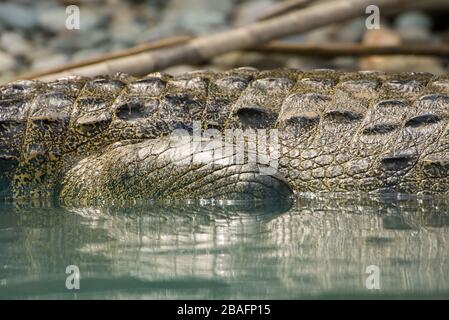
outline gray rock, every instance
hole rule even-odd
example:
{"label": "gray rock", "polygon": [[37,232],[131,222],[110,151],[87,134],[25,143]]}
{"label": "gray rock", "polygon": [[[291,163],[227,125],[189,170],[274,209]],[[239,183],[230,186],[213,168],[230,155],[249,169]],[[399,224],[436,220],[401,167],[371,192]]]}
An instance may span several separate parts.
{"label": "gray rock", "polygon": [[257,20],[258,17],[266,12],[268,8],[269,8],[274,4],[274,0],[253,0],[244,2],[236,8],[236,12],[234,22],[234,24],[239,26],[251,23]]}
{"label": "gray rock", "polygon": [[144,24],[137,22],[131,14],[121,15],[115,18],[109,29],[109,32],[112,38],[114,43],[120,43],[126,46],[133,45],[140,40],[143,35],[145,35],[147,28]]}
{"label": "gray rock", "polygon": [[0,46],[6,51],[14,55],[25,55],[29,54],[32,50],[32,45],[19,33],[6,31],[0,34]]}
{"label": "gray rock", "polygon": [[397,32],[400,36],[403,43],[425,44],[434,44],[440,42],[440,39],[432,35],[429,31],[425,30],[415,29],[402,29]]}
{"label": "gray rock", "polygon": [[42,56],[40,55],[33,60],[31,68],[35,70],[43,70],[51,68],[60,66],[68,62],[68,56],[64,54],[58,53],[54,54],[50,53],[50,54]]}
{"label": "gray rock", "polygon": [[111,42],[109,34],[104,30],[95,30],[88,33],[83,31],[82,33],[74,31],[67,34],[64,34],[58,37],[54,38],[50,41],[50,47],[57,51],[61,51],[71,53],[80,49],[87,48],[92,48],[104,45],[105,44]]}
{"label": "gray rock", "polygon": [[80,32],[90,32],[97,28],[103,28],[107,26],[108,20],[108,15],[106,11],[100,7],[94,6],[90,6],[85,8],[81,8],[80,15]]}
{"label": "gray rock", "polygon": [[26,29],[29,30],[35,28],[37,24],[37,17],[35,12],[32,8],[19,4],[9,2],[7,3],[0,3],[0,19],[1,23],[14,28]]}
{"label": "gray rock", "polygon": [[428,43],[435,43],[439,41],[439,40],[431,31],[433,24],[432,18],[425,13],[420,11],[408,11],[398,16],[395,22],[395,26],[397,31],[404,43],[419,43],[423,44]]}
{"label": "gray rock", "polygon": [[156,28],[151,29],[149,35],[142,40],[148,41],[167,36],[177,34],[208,34],[222,29],[226,27],[228,19],[232,11],[235,0],[230,0],[226,1],[220,0],[171,0],[163,12],[162,19]]}
{"label": "gray rock", "polygon": [[303,70],[308,70],[319,69],[324,68],[335,69],[335,65],[331,63],[329,59],[322,58],[304,57],[299,57],[293,56],[295,57],[288,58],[286,62],[285,67]]}
{"label": "gray rock", "polygon": [[430,31],[433,25],[432,18],[425,13],[420,11],[408,11],[398,16],[395,22],[395,27],[399,30],[405,30],[416,29]]}
{"label": "gray rock", "polygon": [[353,57],[338,57],[333,59],[333,65],[340,70],[351,71],[356,71],[358,68],[358,59]]}
{"label": "gray rock", "polygon": [[66,29],[66,22],[67,16],[65,12],[65,7],[59,6],[55,7],[45,10],[41,10],[38,17],[38,25],[44,30],[56,33]]}
{"label": "gray rock", "polygon": [[0,51],[0,74],[2,74],[8,72],[17,68],[18,66],[17,59],[16,61],[15,57],[8,53]]}
{"label": "gray rock", "polygon": [[170,67],[163,70],[162,72],[169,74],[173,76],[177,76],[185,73],[195,71],[197,68],[193,66],[189,65],[179,65],[171,67]]}
{"label": "gray rock", "polygon": [[359,42],[362,40],[363,36],[366,31],[365,18],[359,18],[343,24],[336,33],[336,40],[340,42],[348,42],[350,43]]}

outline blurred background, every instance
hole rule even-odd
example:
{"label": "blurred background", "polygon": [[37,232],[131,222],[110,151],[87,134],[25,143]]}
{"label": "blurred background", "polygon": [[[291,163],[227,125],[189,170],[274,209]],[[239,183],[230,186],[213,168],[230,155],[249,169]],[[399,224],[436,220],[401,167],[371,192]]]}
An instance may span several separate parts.
{"label": "blurred background", "polygon": [[[200,36],[255,22],[269,12],[276,3],[292,0],[122,0],[89,0],[67,1],[45,0],[0,0],[0,83],[5,83],[23,74],[44,70],[123,49],[176,35],[187,35]],[[405,8],[399,12],[381,16],[381,30],[367,30],[364,17],[340,24],[329,26],[283,40],[299,43],[362,43],[371,45],[424,44],[449,44],[449,0],[427,0],[413,8]],[[373,69],[395,72],[402,71],[425,71],[440,75],[447,72],[449,58],[417,56],[386,56],[319,58],[292,55],[255,52],[232,52],[215,58],[202,68],[221,70],[241,66],[252,66],[263,69],[282,67],[289,67],[305,69],[320,68],[334,68],[346,70]],[[81,30],[67,30],[65,26],[67,15],[65,9],[70,4],[79,5]],[[176,74],[196,69],[200,66],[179,65],[163,71]],[[324,2],[317,0],[311,2]]]}

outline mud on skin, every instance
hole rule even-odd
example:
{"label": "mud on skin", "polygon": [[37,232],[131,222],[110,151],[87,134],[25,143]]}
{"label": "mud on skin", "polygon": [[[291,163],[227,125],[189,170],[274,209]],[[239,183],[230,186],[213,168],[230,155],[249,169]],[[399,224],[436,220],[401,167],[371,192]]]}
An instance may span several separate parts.
{"label": "mud on skin", "polygon": [[[290,198],[293,193],[330,191],[335,192],[357,191],[370,192],[449,193],[449,77],[420,73],[390,75],[374,72],[345,73],[328,70],[304,72],[293,70],[260,71],[250,68],[240,68],[221,73],[199,71],[175,77],[157,73],[138,79],[123,74],[92,79],[75,77],[48,83],[33,81],[19,81],[0,87],[0,197],[12,199],[56,198],[66,202],[79,202],[168,198],[257,199],[266,197]],[[173,145],[168,135],[178,128],[190,130],[194,121],[200,121],[202,128],[229,129],[277,129],[279,134],[279,167],[274,175],[260,175],[257,163],[236,164],[231,161],[215,163],[187,161],[182,164],[172,162],[169,154],[186,152],[183,146]]]}

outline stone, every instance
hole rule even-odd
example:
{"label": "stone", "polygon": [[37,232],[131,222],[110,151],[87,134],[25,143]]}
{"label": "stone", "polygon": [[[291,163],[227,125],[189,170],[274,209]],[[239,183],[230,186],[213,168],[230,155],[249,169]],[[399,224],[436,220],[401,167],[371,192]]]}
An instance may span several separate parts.
{"label": "stone", "polygon": [[352,43],[360,42],[362,39],[366,31],[365,18],[358,18],[341,25],[338,29],[335,36],[337,41],[341,42]]}
{"label": "stone", "polygon": [[416,29],[429,31],[432,29],[433,23],[432,18],[425,13],[421,11],[406,11],[398,16],[395,21],[395,28],[398,30],[403,30]]}
{"label": "stone", "polygon": [[401,43],[401,39],[397,32],[393,30],[384,28],[385,29],[373,30],[368,30],[365,34],[363,38],[363,43],[369,45],[383,46],[394,45],[398,45]]}
{"label": "stone", "polygon": [[356,71],[358,68],[359,62],[358,64],[358,59],[353,57],[337,57],[333,59],[333,63],[336,68],[340,70],[349,71]]}
{"label": "stone", "polygon": [[267,11],[275,2],[271,0],[251,0],[253,1],[248,1],[241,4],[236,8],[236,12],[234,16],[234,25],[240,26],[255,22],[259,16],[267,12]]}
{"label": "stone", "polygon": [[47,10],[42,10],[38,16],[38,25],[43,29],[50,32],[57,33],[61,31],[66,30],[66,22],[67,16],[64,7],[54,7]]}
{"label": "stone", "polygon": [[250,66],[261,69],[267,69],[280,68],[285,67],[286,61],[286,56],[284,55],[268,54],[264,53],[264,54],[253,52],[231,52],[219,56],[213,59],[213,64],[224,70],[239,67],[246,66]]}
{"label": "stone", "polygon": [[304,56],[304,57],[293,56],[291,57],[284,57],[285,61],[285,67],[290,68],[303,70],[324,69],[335,69],[335,65],[333,64],[332,60],[326,58],[312,57],[308,57]]}
{"label": "stone", "polygon": [[189,65],[176,65],[178,66],[169,67],[162,71],[173,76],[176,76],[181,75],[185,73],[197,70],[197,68],[193,66]]}
{"label": "stone", "polygon": [[109,32],[112,38],[112,42],[117,43],[121,43],[127,46],[133,45],[137,43],[141,37],[145,34],[147,27],[142,23],[138,22],[133,14],[127,13],[125,14],[116,15],[112,21]]}
{"label": "stone", "polygon": [[62,35],[52,39],[50,42],[50,47],[57,51],[63,51],[69,53],[82,49],[87,48],[94,48],[111,42],[110,36],[107,31],[101,30],[95,30],[91,32],[71,32],[67,34],[62,34]]}
{"label": "stone", "polygon": [[[365,70],[376,70],[395,73],[398,72],[429,72],[437,75],[444,74],[444,70],[442,64],[439,59],[431,57],[403,56],[392,56],[385,55],[381,56],[372,56],[361,58],[359,64],[360,69]],[[390,45],[398,45],[402,43],[401,38],[398,33],[392,30],[384,29],[378,30],[370,30],[364,35],[363,43],[369,45],[385,46]]]}
{"label": "stone", "polygon": [[29,54],[32,50],[32,46],[20,33],[8,31],[4,31],[0,36],[0,47],[11,54],[16,55],[25,55]]}
{"label": "stone", "polygon": [[440,42],[439,38],[435,37],[429,32],[425,30],[415,29],[406,29],[404,30],[399,30],[398,33],[400,36],[403,43],[412,44],[435,44]]}
{"label": "stone", "polygon": [[0,74],[10,71],[18,67],[17,61],[15,58],[15,57],[8,53],[0,51]]}
{"label": "stone", "polygon": [[32,9],[24,5],[10,2],[6,3],[0,3],[0,21],[4,24],[10,27],[21,29],[31,30],[36,27],[37,23],[36,15]]}
{"label": "stone", "polygon": [[395,22],[395,26],[398,33],[401,37],[403,43],[435,43],[439,41],[439,39],[433,36],[431,31],[433,24],[432,19],[426,13],[419,11],[408,11],[398,16]]}
{"label": "stone", "polygon": [[235,0],[230,0],[226,1],[220,0],[171,0],[165,8],[161,21],[155,28],[151,28],[146,36],[141,40],[149,41],[176,34],[191,34],[196,35],[209,34],[212,32],[216,32],[225,28],[229,17],[233,9]]}
{"label": "stone", "polygon": [[31,68],[35,70],[43,70],[52,68],[60,66],[68,62],[68,56],[64,54],[60,53],[54,53],[35,58],[32,64]]}

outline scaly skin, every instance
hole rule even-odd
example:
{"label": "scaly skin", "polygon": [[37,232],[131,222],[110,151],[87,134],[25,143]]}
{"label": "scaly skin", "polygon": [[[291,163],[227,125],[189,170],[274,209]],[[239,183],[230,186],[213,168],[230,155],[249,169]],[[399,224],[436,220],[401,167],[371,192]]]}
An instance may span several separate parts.
{"label": "scaly skin", "polygon": [[[344,191],[431,193],[449,193],[449,76],[437,77],[423,73],[388,75],[374,72],[344,73],[327,70],[304,72],[293,70],[258,71],[251,68],[241,68],[222,73],[200,71],[176,77],[160,74],[152,74],[138,80],[121,74],[110,78],[72,78],[49,83],[30,81],[15,82],[0,88],[0,191],[3,198],[57,198],[67,202],[81,202],[167,198],[213,198],[226,199],[288,197],[294,192]],[[278,129],[280,145],[277,170],[271,175],[260,175],[261,162],[237,164],[229,154],[218,163],[211,161],[211,153],[203,153],[199,161],[191,161],[197,153],[184,145],[174,143],[169,137],[173,130],[182,128],[191,131],[194,121],[200,121],[202,128],[228,129]],[[173,154],[182,155],[187,161],[173,162]],[[255,154],[260,148],[259,144],[247,152]],[[275,159],[270,149],[269,159]]]}

